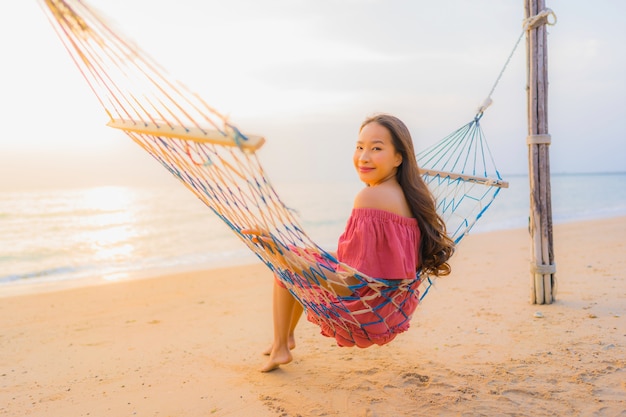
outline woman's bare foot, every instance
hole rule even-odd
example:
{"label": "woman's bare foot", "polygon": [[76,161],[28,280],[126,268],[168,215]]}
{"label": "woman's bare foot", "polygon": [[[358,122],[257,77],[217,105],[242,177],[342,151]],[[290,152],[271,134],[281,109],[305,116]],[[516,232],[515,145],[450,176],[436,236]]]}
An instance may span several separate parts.
{"label": "woman's bare foot", "polygon": [[272,371],[276,369],[281,365],[287,364],[291,362],[293,358],[289,350],[290,349],[279,349],[281,350],[274,351],[270,353],[268,362],[259,370],[262,372],[268,372]]}
{"label": "woman's bare foot", "polygon": [[[290,335],[288,339],[288,344],[289,350],[292,350],[296,347],[295,338],[293,335]],[[267,348],[267,349],[262,352],[262,354],[267,356],[271,354],[273,348],[273,344]]]}

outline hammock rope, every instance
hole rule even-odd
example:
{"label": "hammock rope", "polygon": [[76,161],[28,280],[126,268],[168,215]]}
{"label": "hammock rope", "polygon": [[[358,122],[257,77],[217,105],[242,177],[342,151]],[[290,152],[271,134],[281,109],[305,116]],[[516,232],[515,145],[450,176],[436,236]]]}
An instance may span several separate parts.
{"label": "hammock rope", "polygon": [[[534,15],[523,20],[523,28],[511,51],[508,56],[489,93],[483,103],[478,109],[478,113],[481,114],[490,106],[492,102],[491,98],[494,92],[509,64],[513,56],[526,32],[544,24],[552,26],[556,24],[556,14],[551,9],[547,8]],[[552,17],[553,21],[550,21],[550,17]]]}
{"label": "hammock rope", "polygon": [[[216,215],[229,226],[237,237],[273,272],[310,314],[333,331],[343,335],[348,346],[355,328],[367,338],[402,327],[412,318],[396,314],[413,295],[423,298],[434,283],[434,277],[417,274],[415,279],[387,280],[372,278],[337,260],[334,255],[317,245],[302,228],[294,212],[283,203],[264,171],[256,152],[264,143],[264,137],[245,134],[195,93],[169,76],[134,45],[112,30],[109,24],[82,0],[39,0],[51,23],[80,71],[109,117],[108,125],[125,133],[175,176]],[[497,170],[480,125],[482,109],[472,121],[416,156],[424,178],[436,198],[438,210],[446,222],[450,236],[458,244],[507,184]],[[326,279],[325,270],[356,277],[360,283],[350,288],[357,293],[361,288],[368,287],[368,297],[341,297],[322,285]],[[244,231],[263,229],[267,235],[266,239],[259,239]],[[357,301],[360,308],[347,307]]]}

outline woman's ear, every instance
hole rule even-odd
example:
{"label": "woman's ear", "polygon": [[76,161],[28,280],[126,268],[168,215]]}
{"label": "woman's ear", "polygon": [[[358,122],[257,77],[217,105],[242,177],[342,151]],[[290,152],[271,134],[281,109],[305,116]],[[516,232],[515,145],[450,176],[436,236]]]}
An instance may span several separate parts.
{"label": "woman's ear", "polygon": [[396,160],[394,166],[395,167],[399,167],[401,164],[403,160],[402,154],[398,152],[396,154]]}

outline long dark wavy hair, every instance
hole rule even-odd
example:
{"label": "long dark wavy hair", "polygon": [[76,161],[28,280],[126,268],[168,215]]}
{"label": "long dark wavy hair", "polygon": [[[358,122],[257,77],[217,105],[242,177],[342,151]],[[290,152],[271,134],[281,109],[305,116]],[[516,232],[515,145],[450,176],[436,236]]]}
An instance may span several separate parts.
{"label": "long dark wavy hair", "polygon": [[408,129],[402,121],[394,116],[382,113],[368,117],[361,125],[360,130],[365,126],[374,122],[386,128],[390,132],[395,150],[402,155],[402,161],[397,170],[396,178],[403,191],[412,213],[417,220],[421,235],[420,244],[418,250],[420,263],[418,267],[425,273],[437,276],[447,276],[451,271],[448,261],[454,252],[455,245],[451,238],[447,235],[446,226],[443,220],[436,210],[436,202],[428,187],[422,178],[416,159],[412,138]]}

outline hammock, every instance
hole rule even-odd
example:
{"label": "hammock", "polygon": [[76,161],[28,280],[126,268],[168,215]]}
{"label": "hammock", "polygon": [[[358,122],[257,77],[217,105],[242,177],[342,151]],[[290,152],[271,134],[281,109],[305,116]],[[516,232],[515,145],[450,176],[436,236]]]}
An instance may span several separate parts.
{"label": "hammock", "polygon": [[[269,267],[311,316],[331,331],[344,335],[346,345],[354,344],[352,332],[356,328],[367,338],[405,326],[412,317],[390,318],[390,311],[397,313],[407,296],[418,295],[420,300],[428,293],[435,278],[418,274],[413,280],[383,280],[369,277],[338,261],[333,255],[316,244],[302,228],[295,213],[284,204],[265,174],[256,152],[264,143],[264,137],[246,134],[196,94],[181,84],[168,78],[163,70],[135,46],[113,31],[102,17],[81,0],[39,0],[42,7],[73,60],[109,117],[108,126],[120,129],[164,166],[231,228],[235,235]],[[438,210],[446,222],[449,234],[457,244],[467,234],[506,184],[497,171],[479,122],[486,107],[482,107],[471,121],[430,148],[416,155],[423,177],[436,197]],[[376,295],[375,299],[359,299],[361,307],[358,311],[346,307],[355,297],[340,297],[320,285],[329,269],[357,277],[360,284],[351,289],[366,286]],[[250,229],[264,229],[273,243],[269,244],[245,232]],[[289,250],[293,256],[285,257]]]}

